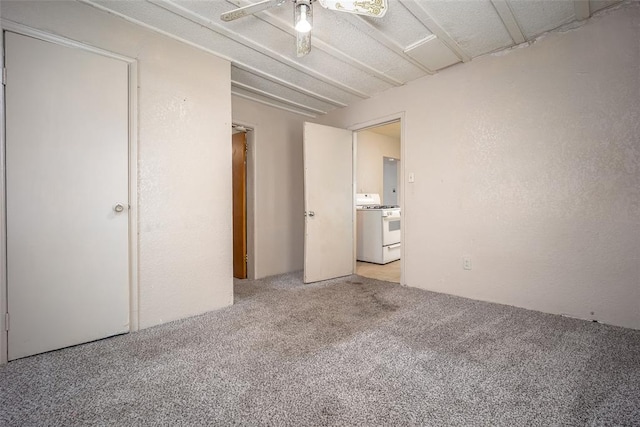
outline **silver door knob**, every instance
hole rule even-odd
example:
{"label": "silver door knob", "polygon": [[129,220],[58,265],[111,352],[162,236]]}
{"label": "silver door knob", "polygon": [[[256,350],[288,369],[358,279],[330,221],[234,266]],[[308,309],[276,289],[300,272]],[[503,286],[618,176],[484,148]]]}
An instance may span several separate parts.
{"label": "silver door knob", "polygon": [[116,213],[118,213],[123,212],[124,208],[125,207],[121,204],[116,204],[113,209]]}
{"label": "silver door knob", "polygon": [[309,211],[308,216],[313,217],[315,216],[315,212],[313,211]]}

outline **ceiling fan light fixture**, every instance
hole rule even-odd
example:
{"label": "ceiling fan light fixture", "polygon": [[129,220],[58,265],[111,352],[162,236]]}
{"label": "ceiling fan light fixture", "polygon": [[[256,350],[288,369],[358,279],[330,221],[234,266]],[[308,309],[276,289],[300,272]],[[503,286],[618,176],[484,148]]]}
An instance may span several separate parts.
{"label": "ceiling fan light fixture", "polygon": [[307,1],[303,0],[295,1],[294,18],[294,27],[297,32],[302,33],[309,33],[312,27],[311,20],[312,11],[311,8],[311,3]]}
{"label": "ceiling fan light fixture", "polygon": [[[291,0],[294,6],[293,9],[296,49],[296,56],[300,58],[308,54],[311,50],[311,31],[313,24],[313,13],[312,4],[317,0]],[[380,18],[384,16],[388,8],[388,0],[318,0],[322,7],[328,9],[343,12],[347,12],[371,17]],[[231,21],[266,10],[270,8],[282,5],[286,0],[261,0],[235,9],[221,14],[221,20],[226,22]],[[232,3],[237,3],[240,1],[234,0],[227,0]]]}

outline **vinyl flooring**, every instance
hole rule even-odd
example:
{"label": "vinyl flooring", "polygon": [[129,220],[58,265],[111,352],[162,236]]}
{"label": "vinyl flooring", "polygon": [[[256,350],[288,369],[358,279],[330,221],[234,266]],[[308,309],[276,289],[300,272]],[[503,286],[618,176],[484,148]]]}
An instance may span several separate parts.
{"label": "vinyl flooring", "polygon": [[400,260],[383,265],[381,265],[372,263],[357,261],[356,268],[356,273],[362,276],[396,283],[400,283],[401,272],[400,267]]}

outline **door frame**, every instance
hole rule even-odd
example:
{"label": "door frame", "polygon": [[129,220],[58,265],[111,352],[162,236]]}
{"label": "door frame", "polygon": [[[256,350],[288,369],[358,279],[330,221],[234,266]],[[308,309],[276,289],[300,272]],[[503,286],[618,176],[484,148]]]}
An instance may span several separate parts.
{"label": "door frame", "polygon": [[[130,332],[137,331],[139,327],[138,243],[138,140],[138,65],[136,59],[124,56],[63,37],[55,35],[14,22],[3,19],[0,22],[0,65],[4,70],[4,32],[9,31],[22,35],[68,47],[80,49],[97,54],[122,61],[128,64],[128,92],[129,108],[128,133],[129,140],[128,147],[129,228],[128,248],[129,254],[129,292]],[[8,310],[7,291],[7,244],[6,191],[6,147],[5,132],[6,128],[5,117],[5,86],[3,83],[0,87],[0,113],[2,117],[0,122],[0,265],[2,273],[0,277],[0,332],[0,364],[6,364],[8,360],[8,334],[5,314]]]}
{"label": "door frame", "polygon": [[255,280],[256,276],[257,256],[257,233],[255,232],[257,225],[257,219],[255,213],[255,202],[256,198],[255,187],[257,145],[256,142],[258,132],[255,125],[241,120],[232,119],[232,127],[241,127],[245,129],[245,134],[247,147],[246,164],[245,170],[246,176],[246,238],[247,260],[247,279],[251,280]]}
{"label": "door frame", "polygon": [[[402,111],[374,119],[354,124],[347,127],[347,129],[352,131],[354,136],[353,140],[354,174],[353,180],[355,184],[356,174],[357,142],[357,136],[358,132],[377,127],[393,122],[400,121],[400,174],[401,178],[400,189],[401,187],[399,204],[402,214],[401,237],[401,252],[400,267],[401,273],[400,284],[406,286],[405,278],[406,252],[406,237],[407,213],[405,204],[406,184],[406,162],[401,159],[406,159],[405,134],[405,112]],[[354,226],[354,272],[356,271],[356,267],[355,228]],[[355,185],[354,186],[354,218],[355,216]]]}

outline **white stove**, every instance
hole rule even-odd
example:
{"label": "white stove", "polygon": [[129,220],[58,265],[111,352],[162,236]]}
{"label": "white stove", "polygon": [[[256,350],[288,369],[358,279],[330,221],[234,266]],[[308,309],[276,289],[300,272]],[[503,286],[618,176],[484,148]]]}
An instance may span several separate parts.
{"label": "white stove", "polygon": [[357,241],[356,250],[357,260],[380,264],[385,264],[400,259],[401,239],[401,212],[398,205],[380,205],[380,194],[356,194],[357,224],[357,230],[356,237]]}

